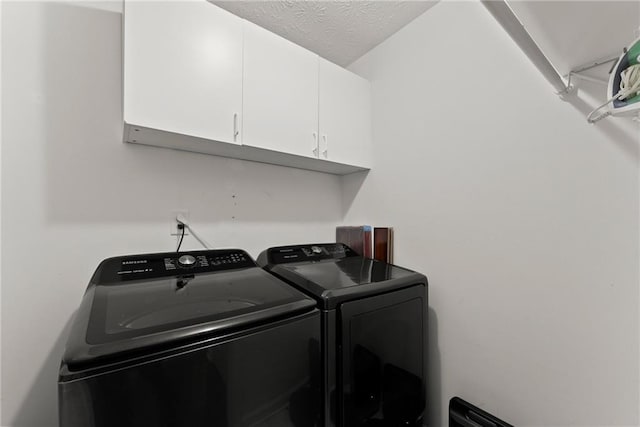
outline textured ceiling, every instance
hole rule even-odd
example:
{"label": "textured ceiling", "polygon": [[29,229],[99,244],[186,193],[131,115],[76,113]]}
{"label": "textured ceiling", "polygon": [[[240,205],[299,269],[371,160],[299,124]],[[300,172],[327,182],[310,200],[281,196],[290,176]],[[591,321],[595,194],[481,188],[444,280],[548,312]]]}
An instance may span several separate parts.
{"label": "textured ceiling", "polygon": [[347,66],[435,4],[436,1],[308,1],[295,0],[275,1],[223,1],[209,0],[213,3],[231,12],[302,46],[339,65]]}
{"label": "textured ceiling", "polygon": [[[259,1],[231,0],[208,0],[227,10],[288,39],[342,66],[347,66],[435,4],[438,0],[381,1],[380,0],[364,1],[328,0],[324,1],[298,0]],[[640,34],[640,0],[507,0],[532,36],[561,74],[567,74],[570,70],[586,63],[621,53],[622,47],[627,45]],[[608,66],[594,71],[607,77]]]}

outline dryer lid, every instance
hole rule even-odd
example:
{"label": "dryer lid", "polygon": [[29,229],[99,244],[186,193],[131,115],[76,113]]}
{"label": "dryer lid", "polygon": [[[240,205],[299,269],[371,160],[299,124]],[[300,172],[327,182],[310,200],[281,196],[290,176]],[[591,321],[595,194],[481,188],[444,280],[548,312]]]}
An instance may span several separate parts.
{"label": "dryer lid", "polygon": [[344,244],[331,243],[271,248],[261,254],[258,262],[270,271],[316,298],[325,309],[333,308],[341,302],[390,291],[420,284],[427,285],[426,276],[408,269],[360,256]]}

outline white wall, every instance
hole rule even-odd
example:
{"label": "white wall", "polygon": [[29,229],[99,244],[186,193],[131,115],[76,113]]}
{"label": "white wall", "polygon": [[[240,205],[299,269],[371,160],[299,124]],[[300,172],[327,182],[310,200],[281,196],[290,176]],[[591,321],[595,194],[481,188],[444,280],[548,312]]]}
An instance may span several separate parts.
{"label": "white wall", "polygon": [[638,366],[639,202],[637,129],[618,126],[614,118],[591,127],[584,119],[590,108],[580,94],[571,103],[563,102],[479,2],[444,2],[440,3],[355,63],[351,68],[373,82],[374,166],[366,180],[356,175],[345,178],[345,222],[394,225],[396,232],[396,262],[426,273],[430,280],[431,394],[436,403],[431,417],[433,426],[445,426],[447,401],[456,394],[519,426],[638,426]]}
{"label": "white wall", "polygon": [[[168,236],[170,212],[177,208],[190,209],[192,226],[216,247],[243,247],[256,257],[261,249],[278,244],[333,240],[335,225],[343,219],[339,178],[318,173],[122,143],[121,78],[121,14],[112,11],[114,3],[94,6],[47,2],[2,2],[2,285],[2,426],[57,426],[56,393],[57,371],[69,320],[96,265],[105,257],[128,253],[174,250],[176,241]],[[186,248],[199,247],[192,238],[185,240]]]}
{"label": "white wall", "polygon": [[[2,138],[2,102],[0,102],[0,188],[1,190],[2,184],[1,174],[2,168],[1,154]],[[2,262],[2,245],[0,244],[0,319],[2,319],[2,311],[1,309],[2,305],[1,301],[2,289],[2,268],[1,270]],[[2,334],[0,321],[0,380],[2,377],[2,342],[1,338]],[[2,205],[2,192],[0,191],[0,243],[2,241],[2,229],[1,225],[2,211],[1,207]],[[2,414],[2,401],[1,380],[0,382],[0,424],[1,426]],[[0,26],[2,21],[2,5],[0,2]],[[0,49],[0,70],[2,70],[2,55]],[[2,45],[2,31],[0,31],[0,48]],[[0,77],[0,94],[2,94],[2,80]]]}
{"label": "white wall", "polygon": [[[583,120],[589,106],[578,98],[571,104],[561,102],[484,9],[476,3],[441,3],[355,64],[353,69],[373,80],[376,166],[366,179],[358,174],[344,180],[345,192],[340,200],[341,180],[328,175],[186,153],[122,144],[120,15],[109,6],[91,7],[60,3],[2,3],[2,253],[2,426],[56,426],[56,374],[68,323],[95,266],[106,256],[172,249],[176,241],[168,237],[168,217],[173,208],[189,208],[193,225],[215,245],[244,247],[255,256],[263,247],[300,241],[331,240],[336,222],[363,223],[395,225],[397,262],[424,272],[430,277],[432,357],[431,392],[437,402],[432,425],[445,426],[444,408],[450,396],[460,395],[520,426],[638,425],[638,244],[638,137],[608,122],[592,127]],[[198,247],[190,238],[186,248]]]}

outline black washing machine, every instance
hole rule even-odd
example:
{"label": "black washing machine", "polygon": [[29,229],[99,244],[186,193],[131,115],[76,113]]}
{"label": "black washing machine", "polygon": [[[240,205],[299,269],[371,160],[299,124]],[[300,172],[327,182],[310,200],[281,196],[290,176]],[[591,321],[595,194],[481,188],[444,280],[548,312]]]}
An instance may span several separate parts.
{"label": "black washing machine", "polygon": [[260,254],[258,263],[270,272],[316,299],[322,314],[323,394],[323,425],[343,427],[378,426],[395,427],[424,425],[426,407],[427,279],[424,275],[393,265],[362,257],[345,245],[332,243],[278,247],[268,249]]}
{"label": "black washing machine", "polygon": [[58,384],[60,427],[211,427],[280,426],[303,427],[318,425],[321,415],[320,313],[315,307],[315,301],[259,268],[246,252],[239,250],[214,250],[183,253],[161,253],[110,258],[101,263],[92,277],[75,317],[61,365]]}

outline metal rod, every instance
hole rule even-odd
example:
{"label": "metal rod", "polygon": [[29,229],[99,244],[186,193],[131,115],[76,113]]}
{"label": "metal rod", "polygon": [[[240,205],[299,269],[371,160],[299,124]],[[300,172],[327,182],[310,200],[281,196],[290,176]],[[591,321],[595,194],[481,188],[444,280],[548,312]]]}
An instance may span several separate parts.
{"label": "metal rod", "polygon": [[589,76],[584,75],[577,72],[570,72],[569,77],[569,81],[573,78],[577,78],[586,81],[588,81],[600,84],[608,85],[608,81]]}
{"label": "metal rod", "polygon": [[588,65],[584,65],[576,68],[570,72],[574,74],[589,70],[593,68],[613,62],[617,61],[619,60],[619,56],[615,56],[617,57],[612,57],[608,59],[596,61]]}
{"label": "metal rod", "polygon": [[504,29],[556,90],[560,94],[569,92],[569,88],[555,68],[540,49],[509,6],[504,0],[481,0],[482,3]]}

